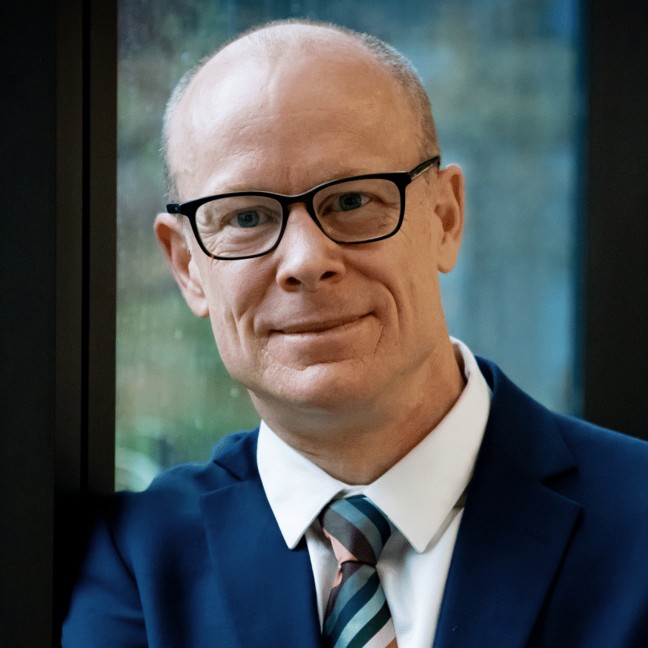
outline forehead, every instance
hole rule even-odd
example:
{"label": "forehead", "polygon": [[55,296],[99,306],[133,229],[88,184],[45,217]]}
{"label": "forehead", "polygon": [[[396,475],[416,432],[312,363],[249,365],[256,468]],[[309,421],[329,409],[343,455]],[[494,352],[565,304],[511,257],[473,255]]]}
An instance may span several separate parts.
{"label": "forehead", "polygon": [[[399,84],[361,45],[344,38],[331,41],[287,41],[284,47],[262,48],[236,43],[223,51],[203,67],[191,83],[175,113],[170,129],[169,156],[179,186],[185,198],[205,190],[203,174],[212,173],[214,188],[223,188],[223,176],[241,177],[240,170],[247,171],[243,182],[249,182],[255,167],[274,186],[256,188],[277,189],[279,170],[288,176],[311,165],[320,176],[313,176],[314,183],[337,175],[335,167],[356,172],[404,169],[416,163],[416,120],[409,101]],[[387,150],[396,158],[389,168],[374,168]],[[273,158],[272,173],[268,173],[268,161]],[[401,163],[399,155],[409,157]]]}

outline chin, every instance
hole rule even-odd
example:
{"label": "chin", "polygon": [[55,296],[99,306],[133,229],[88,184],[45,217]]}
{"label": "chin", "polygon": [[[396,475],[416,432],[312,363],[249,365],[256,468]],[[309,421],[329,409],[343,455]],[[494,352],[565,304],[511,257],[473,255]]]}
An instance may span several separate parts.
{"label": "chin", "polygon": [[273,379],[249,389],[260,402],[274,402],[279,405],[310,410],[337,412],[352,408],[356,408],[362,404],[373,401],[375,397],[376,383],[375,375],[371,378],[356,366],[342,367],[338,365],[345,363],[324,363],[316,365],[311,365],[304,369],[296,369],[279,372],[273,371]]}

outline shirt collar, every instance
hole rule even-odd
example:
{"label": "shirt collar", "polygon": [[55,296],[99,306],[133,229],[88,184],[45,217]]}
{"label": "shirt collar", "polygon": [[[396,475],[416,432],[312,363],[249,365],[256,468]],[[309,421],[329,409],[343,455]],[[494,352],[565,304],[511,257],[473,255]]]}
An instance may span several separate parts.
{"label": "shirt collar", "polygon": [[281,439],[262,420],[258,436],[257,461],[261,480],[270,505],[285,541],[291,550],[295,547],[307,529],[317,517],[324,506],[339,493],[344,491],[347,485],[329,475]]}
{"label": "shirt collar", "polygon": [[423,552],[436,536],[469,483],[488,418],[490,407],[490,391],[470,350],[460,340],[452,339],[458,360],[462,360],[466,385],[460,397],[445,417],[416,447],[373,483],[363,487],[350,486],[332,477],[282,440],[262,421],[260,428],[257,453],[257,460],[262,483],[272,510],[288,548],[294,548],[327,503],[336,496],[362,491],[388,516],[417,552]]}

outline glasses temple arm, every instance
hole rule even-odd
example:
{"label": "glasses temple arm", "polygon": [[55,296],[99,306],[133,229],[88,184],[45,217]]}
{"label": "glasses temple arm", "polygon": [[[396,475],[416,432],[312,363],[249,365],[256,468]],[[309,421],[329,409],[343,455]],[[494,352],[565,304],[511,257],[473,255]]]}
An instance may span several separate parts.
{"label": "glasses temple arm", "polygon": [[412,181],[430,167],[434,165],[436,166],[440,166],[441,160],[440,155],[437,155],[423,162],[413,169],[409,174]]}

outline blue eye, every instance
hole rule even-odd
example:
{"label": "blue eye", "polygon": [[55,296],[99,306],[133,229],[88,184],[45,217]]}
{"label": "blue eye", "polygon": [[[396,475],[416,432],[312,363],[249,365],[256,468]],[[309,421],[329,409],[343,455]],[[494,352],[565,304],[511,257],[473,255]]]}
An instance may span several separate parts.
{"label": "blue eye", "polygon": [[259,224],[261,219],[257,211],[249,210],[251,211],[246,211],[240,212],[234,217],[233,222],[234,225],[243,228],[251,228],[255,227]]}
{"label": "blue eye", "polygon": [[353,193],[346,193],[339,196],[338,201],[338,206],[340,210],[344,211],[348,211],[360,208],[366,201],[362,194],[355,192]]}

